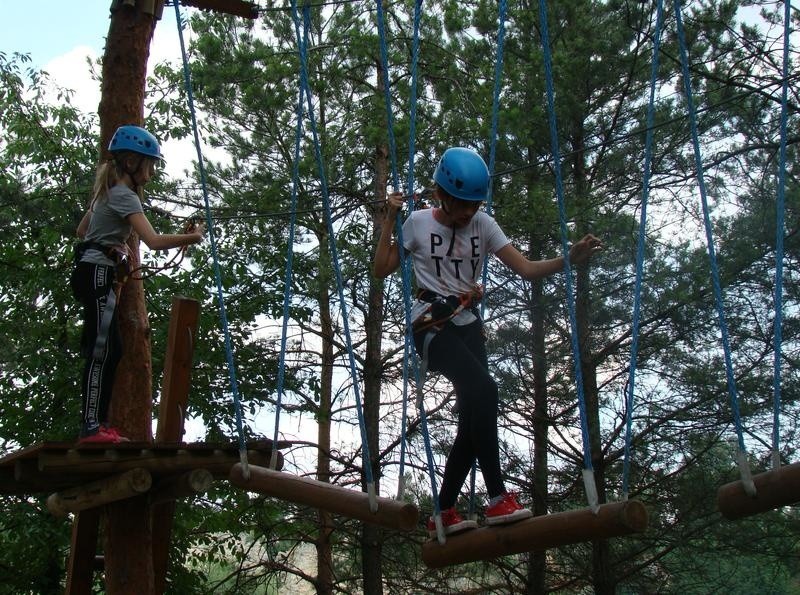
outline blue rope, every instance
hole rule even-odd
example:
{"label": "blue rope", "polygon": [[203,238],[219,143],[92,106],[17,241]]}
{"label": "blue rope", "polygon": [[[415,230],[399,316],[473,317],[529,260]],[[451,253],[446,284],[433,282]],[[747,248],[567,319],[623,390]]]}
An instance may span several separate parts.
{"label": "blue rope", "polygon": [[[491,215],[493,206],[493,189],[492,176],[495,170],[496,156],[497,134],[499,119],[501,86],[504,60],[504,47],[507,4],[506,0],[500,0],[498,9],[499,13],[498,18],[497,43],[494,77],[494,81],[492,115],[490,137],[490,144],[488,168],[490,173],[490,181],[485,211]],[[483,277],[483,282],[485,285],[487,271],[484,266]],[[482,309],[484,304],[482,300]]]}
{"label": "blue rope", "polygon": [[[285,358],[292,291],[291,285],[292,277],[297,198],[299,179],[300,149],[301,146],[304,93],[303,85],[299,85],[298,100],[296,111],[295,147],[294,145],[291,194],[291,215],[287,248],[283,313],[283,318],[277,384],[277,397],[273,443],[277,443],[280,424],[279,420],[281,411],[284,385],[285,367]],[[307,47],[308,39],[308,28],[305,27],[302,43],[302,47]],[[277,460],[277,450],[273,449],[273,461]],[[276,467],[272,461],[271,467]]]}
{"label": "blue rope", "polygon": [[[775,284],[774,358],[773,390],[774,394],[773,421],[773,452],[778,454],[779,448],[781,394],[782,309],[783,271],[784,245],[784,214],[786,159],[786,141],[788,121],[787,103],[790,33],[791,24],[790,15],[790,0],[784,0],[784,16],[783,81],[781,101],[780,136],[780,148],[777,178],[776,217],[776,261]],[[776,454],[776,462],[780,462]]]}
{"label": "blue rope", "polygon": [[555,109],[551,51],[550,51],[546,0],[539,0],[540,22],[546,82],[551,146],[560,224],[562,248],[564,263],[564,273],[567,299],[571,329],[571,337],[577,393],[582,433],[584,464],[586,470],[592,470],[592,466],[588,427],[583,381],[582,377],[574,294],[569,259],[568,234],[561,173],[561,162]]}
{"label": "blue rope", "polygon": [[[399,212],[395,222],[398,240],[398,252],[400,256],[405,315],[406,331],[404,338],[403,384],[403,399],[401,429],[402,442],[399,475],[403,487],[406,448],[408,379],[408,364],[411,359],[415,379],[418,385],[423,382],[421,376],[413,342],[413,335],[410,315],[411,307],[411,259],[407,257],[403,245],[402,221]],[[406,185],[409,194],[408,207],[409,214],[413,210],[414,204],[417,100],[417,80],[420,43],[420,28],[422,0],[416,0],[413,27],[410,100],[410,119],[407,180]],[[427,418],[423,409],[421,418],[424,435],[424,443],[429,470],[433,470],[433,455],[427,431]],[[437,485],[435,474],[429,471],[435,514],[439,512]],[[380,29],[384,56],[386,55],[384,26],[380,25]],[[386,81],[388,82],[388,63],[384,63],[384,71],[387,75]],[[391,119],[391,105],[387,102],[387,113]],[[389,87],[385,85],[386,98],[389,99]],[[382,5],[381,0],[377,0],[377,4]],[[378,8],[381,13],[382,22],[382,8]]]}
{"label": "blue rope", "polygon": [[[503,69],[505,29],[507,6],[506,0],[500,0],[498,8],[498,19],[497,44],[494,77],[493,99],[488,170],[490,174],[490,180],[485,210],[487,214],[492,215],[493,199],[493,190],[492,175],[494,174],[496,159],[497,132],[498,128],[501,86]],[[470,484],[469,515],[472,516],[475,512],[475,486],[477,471],[477,461],[474,461],[470,472]],[[486,289],[488,276],[489,258],[485,256],[482,274],[482,285]],[[480,305],[481,317],[483,320],[486,306],[485,293]]]}
{"label": "blue rope", "polygon": [[651,69],[650,90],[646,121],[646,137],[644,155],[642,199],[637,250],[636,271],[630,364],[626,405],[626,425],[623,470],[623,500],[627,500],[629,489],[630,459],[634,397],[635,375],[637,363],[641,301],[641,289],[643,273],[644,253],[647,215],[647,208],[650,186],[651,167],[655,94],[658,74],[661,33],[663,22],[663,1],[658,0]]}
{"label": "blue rope", "polygon": [[681,14],[681,5],[680,0],[674,0],[675,11],[684,85],[689,115],[697,179],[702,204],[707,245],[711,269],[714,294],[723,348],[728,387],[732,410],[737,433],[740,453],[746,452],[738,403],[737,390],[733,370],[727,325],[725,317],[719,271],[714,246],[704,175],[704,171],[701,156],[695,109],[692,92],[685,37]]}
{"label": "blue rope", "polygon": [[[315,155],[318,167],[323,200],[329,237],[329,246],[335,274],[348,355],[349,365],[361,435],[363,465],[366,482],[371,489],[374,484],[371,462],[358,383],[358,376],[350,332],[347,307],[344,294],[342,274],[340,267],[335,232],[332,221],[332,215],[326,175],[313,108],[312,96],[308,81],[307,60],[306,46],[302,43],[302,38],[296,0],[291,0],[292,11],[300,59],[300,74],[302,87],[305,91],[309,121],[314,143]],[[306,22],[310,19],[309,8],[307,4],[304,8],[304,18]]]}
{"label": "blue rope", "polygon": [[[406,257],[403,245],[402,216],[398,213],[395,224],[398,238],[397,244],[400,257],[406,327],[404,350],[403,377],[404,381],[403,398],[403,408],[400,475],[401,481],[404,470],[408,388],[408,363],[411,359],[417,387],[421,390],[422,380],[417,357],[411,357],[413,341],[413,331],[411,317],[411,259]],[[408,173],[409,205],[409,213],[413,209],[414,167],[417,91],[417,71],[419,48],[419,31],[422,0],[415,2],[414,27],[414,35],[412,45],[411,110],[411,123],[409,135],[409,169]],[[399,177],[397,173],[396,145],[393,129],[393,112],[391,104],[390,87],[388,71],[388,53],[385,32],[385,22],[381,0],[376,0],[377,25],[379,32],[388,131],[394,188],[399,190]],[[437,483],[432,449],[424,406],[420,401],[419,406],[420,422],[426,454],[428,471],[431,487],[434,515],[438,516],[440,512]]]}
{"label": "blue rope", "polygon": [[238,391],[238,386],[233,358],[230,335],[226,313],[216,241],[207,189],[206,174],[198,130],[192,88],[191,77],[183,35],[183,22],[180,11],[180,1],[176,0],[174,4],[183,65],[184,80],[187,94],[201,181],[201,186],[204,199],[205,213],[214,267],[218,302],[224,337],[224,341],[231,388],[234,401],[240,456],[243,466],[243,474],[245,478],[249,476],[249,471],[247,465],[247,454],[243,431],[242,408]]}

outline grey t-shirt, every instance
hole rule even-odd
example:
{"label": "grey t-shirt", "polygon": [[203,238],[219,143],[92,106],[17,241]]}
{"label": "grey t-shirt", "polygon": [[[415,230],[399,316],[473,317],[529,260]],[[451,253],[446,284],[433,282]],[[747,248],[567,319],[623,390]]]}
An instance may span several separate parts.
{"label": "grey t-shirt", "polygon": [[[100,198],[94,202],[92,214],[84,241],[98,243],[108,247],[124,245],[130,236],[132,228],[127,219],[128,215],[144,212],[138,195],[127,186],[122,183],[109,189],[105,197]],[[89,263],[111,266],[115,264],[99,250],[89,249],[84,254],[81,260]]]}

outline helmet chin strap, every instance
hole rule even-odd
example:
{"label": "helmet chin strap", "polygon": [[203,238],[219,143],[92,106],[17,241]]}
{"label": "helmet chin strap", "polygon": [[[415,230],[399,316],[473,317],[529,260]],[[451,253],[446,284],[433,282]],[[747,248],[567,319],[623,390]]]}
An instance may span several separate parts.
{"label": "helmet chin strap", "polygon": [[128,159],[123,160],[122,165],[123,170],[129,177],[133,183],[132,190],[138,193],[140,185],[136,178],[137,173],[139,172],[143,163],[146,157],[140,154],[138,161],[135,168],[130,169],[128,166]]}

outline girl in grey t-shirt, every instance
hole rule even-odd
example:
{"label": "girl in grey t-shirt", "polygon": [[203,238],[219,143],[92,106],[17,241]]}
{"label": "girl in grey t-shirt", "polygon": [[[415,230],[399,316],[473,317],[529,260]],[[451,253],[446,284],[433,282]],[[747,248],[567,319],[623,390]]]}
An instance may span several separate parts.
{"label": "girl in grey t-shirt", "polygon": [[100,164],[95,180],[91,205],[78,226],[77,233],[83,240],[76,248],[76,264],[71,277],[71,285],[76,297],[83,305],[83,332],[81,344],[82,355],[86,358],[81,381],[82,413],[79,435],[79,443],[128,441],[109,422],[109,410],[115,373],[122,354],[122,347],[115,306],[119,289],[124,280],[129,248],[126,243],[133,230],[150,249],[161,250],[190,245],[201,241],[204,233],[203,225],[185,234],[158,234],[144,214],[137,190],[153,178],[156,164],[163,160],[158,141],[151,133],[137,126],[121,126],[114,134],[108,148],[112,158]]}

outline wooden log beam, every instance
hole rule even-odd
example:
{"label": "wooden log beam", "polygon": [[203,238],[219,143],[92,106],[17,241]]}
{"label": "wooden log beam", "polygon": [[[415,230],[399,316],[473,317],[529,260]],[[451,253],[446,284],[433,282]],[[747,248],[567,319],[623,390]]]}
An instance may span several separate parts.
{"label": "wooden log beam", "polygon": [[397,501],[389,498],[377,497],[378,508],[375,513],[370,511],[369,497],[367,493],[301,477],[259,466],[249,465],[250,478],[245,480],[241,463],[237,463],[230,471],[229,480],[235,485],[250,491],[272,496],[282,500],[312,507],[350,518],[396,530],[409,531],[416,528],[419,516],[418,508],[410,503]]}
{"label": "wooden log beam", "polygon": [[64,517],[70,512],[76,513],[84,510],[98,507],[102,505],[126,499],[146,492],[151,488],[152,478],[149,472],[143,469],[134,469],[129,471],[81,486],[50,495],[47,500],[47,508],[55,517]]}
{"label": "wooden log beam", "polygon": [[[188,449],[180,449],[167,453],[154,450],[146,450],[126,452],[119,451],[112,457],[109,451],[100,452],[96,457],[87,452],[76,449],[62,454],[43,453],[38,459],[38,471],[45,475],[97,474],[110,474],[135,468],[145,468],[156,475],[171,475],[197,468],[207,469],[217,478],[222,479],[227,478],[232,465],[241,460],[237,451],[219,451],[197,454]],[[248,459],[258,465],[268,465],[271,457],[270,450],[247,450]],[[282,456],[278,458],[282,465]]]}
{"label": "wooden log beam", "polygon": [[800,503],[800,463],[795,463],[752,476],[756,490],[755,498],[747,495],[741,481],[732,482],[719,487],[717,494],[717,504],[722,515],[729,520],[734,520],[757,514],[782,507]]}
{"label": "wooden log beam", "polygon": [[181,498],[194,496],[200,493],[206,492],[210,487],[213,481],[213,476],[208,470],[202,469],[195,469],[180,475],[170,477],[156,484],[150,492],[150,501],[151,505],[161,504],[174,501]]}
{"label": "wooden log beam", "polygon": [[542,550],[569,544],[608,538],[644,532],[648,524],[648,515],[645,506],[637,501],[630,500],[622,502],[602,504],[596,514],[588,508],[533,517],[512,524],[478,528],[447,537],[446,543],[442,545],[435,539],[425,542],[422,547],[422,559],[429,568],[437,568],[531,551]]}
{"label": "wooden log beam", "polygon": [[257,19],[259,15],[258,7],[252,3],[241,0],[182,0],[181,4],[215,12],[252,19]]}

